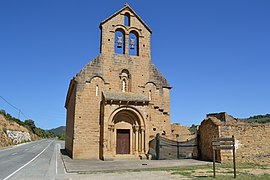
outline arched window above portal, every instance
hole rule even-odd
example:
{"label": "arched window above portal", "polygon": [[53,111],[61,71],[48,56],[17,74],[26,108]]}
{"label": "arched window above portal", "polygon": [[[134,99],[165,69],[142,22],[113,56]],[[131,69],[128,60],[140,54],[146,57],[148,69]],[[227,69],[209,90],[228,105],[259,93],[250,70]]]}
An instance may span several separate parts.
{"label": "arched window above portal", "polygon": [[152,99],[152,91],[150,90],[149,89],[148,96],[149,101],[153,100]]}
{"label": "arched window above portal", "polygon": [[130,14],[129,13],[125,13],[124,16],[124,26],[130,26]]}
{"label": "arched window above portal", "polygon": [[138,36],[139,37],[137,32],[135,31],[131,31],[129,35],[129,55],[134,56],[139,56],[139,40]]}
{"label": "arched window above portal", "polygon": [[100,86],[96,85],[96,90],[95,88],[96,92],[95,94],[96,94],[97,97],[99,93],[99,87]]}
{"label": "arched window above portal", "polygon": [[121,71],[121,75],[119,76],[129,78],[129,71],[125,69]]}
{"label": "arched window above portal", "polygon": [[145,90],[143,91],[148,92],[148,97],[149,101],[156,102],[157,98],[156,100],[158,93],[157,95],[157,91],[158,91],[155,83],[150,81],[146,83],[145,86]]}
{"label": "arched window above portal", "polygon": [[121,71],[120,76],[120,83],[121,91],[124,92],[129,92],[131,89],[131,81],[130,74],[128,70],[125,69]]}
{"label": "arched window above portal", "polygon": [[123,79],[122,82],[122,92],[126,92],[127,90],[127,84],[126,79]]}
{"label": "arched window above portal", "polygon": [[117,29],[115,32],[115,41],[114,48],[115,54],[125,54],[125,34],[123,30],[121,29]]}

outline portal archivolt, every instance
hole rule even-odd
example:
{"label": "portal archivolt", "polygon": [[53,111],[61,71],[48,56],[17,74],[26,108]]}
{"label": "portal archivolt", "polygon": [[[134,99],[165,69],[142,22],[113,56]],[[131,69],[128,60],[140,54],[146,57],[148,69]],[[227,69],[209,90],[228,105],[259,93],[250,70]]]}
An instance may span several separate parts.
{"label": "portal archivolt", "polygon": [[145,154],[145,129],[144,120],[143,120],[141,115],[134,109],[129,107],[122,107],[114,112],[111,116],[109,126],[109,136],[108,140],[109,146],[109,151],[111,151],[113,155],[117,155],[130,154],[132,155]]}

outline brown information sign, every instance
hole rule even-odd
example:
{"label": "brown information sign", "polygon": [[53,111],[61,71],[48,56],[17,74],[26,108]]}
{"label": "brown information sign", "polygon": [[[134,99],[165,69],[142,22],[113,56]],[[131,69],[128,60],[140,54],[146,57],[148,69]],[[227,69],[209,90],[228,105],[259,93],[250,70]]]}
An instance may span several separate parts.
{"label": "brown information sign", "polygon": [[235,154],[235,140],[233,135],[231,138],[229,137],[213,138],[212,140],[213,156],[213,177],[215,177],[215,160],[216,158],[215,159],[216,150],[233,150],[233,160],[234,174],[234,178],[236,178],[236,171]]}

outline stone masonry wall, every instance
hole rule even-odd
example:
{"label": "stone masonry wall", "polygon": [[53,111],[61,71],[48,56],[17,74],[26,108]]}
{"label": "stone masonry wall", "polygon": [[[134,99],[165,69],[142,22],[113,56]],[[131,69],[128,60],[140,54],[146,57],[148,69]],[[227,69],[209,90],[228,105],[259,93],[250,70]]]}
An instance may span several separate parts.
{"label": "stone masonry wall", "polygon": [[[220,127],[220,136],[230,136],[234,135],[236,140],[236,162],[241,163],[247,163],[266,164],[270,164],[270,146],[269,142],[270,136],[270,124],[260,124],[256,123],[252,124],[245,123],[241,124],[236,124],[229,126],[225,125]],[[228,151],[222,150],[221,155],[221,162],[232,162],[232,152]]]}
{"label": "stone masonry wall", "polygon": [[[212,151],[211,140],[213,136],[220,137],[231,137],[233,134],[235,138],[236,154],[236,163],[247,163],[266,164],[270,164],[270,144],[268,143],[270,138],[270,124],[247,123],[236,121],[226,122],[218,120],[217,118],[212,117],[204,120],[201,125],[199,129],[199,147],[200,155],[201,159],[206,160],[212,160]],[[222,150],[217,152],[217,161],[224,163],[232,163],[232,150]]]}
{"label": "stone masonry wall", "polygon": [[[198,139],[198,149],[199,157],[203,160],[213,160],[213,154],[211,142],[213,137],[219,137],[219,132],[217,124],[215,122],[219,120],[215,118],[208,118],[203,121],[202,122],[199,128]],[[218,156],[217,155],[217,160],[220,161],[220,157]]]}
{"label": "stone masonry wall", "polygon": [[65,134],[65,148],[67,152],[71,157],[72,155],[73,148],[74,130],[74,124],[75,108],[75,104],[76,88],[74,86],[70,86],[71,90],[72,91],[70,96],[69,97],[68,102],[66,108],[67,108],[66,121],[66,129],[68,129]]}
{"label": "stone masonry wall", "polygon": [[[100,133],[100,110],[101,94],[101,90],[103,86],[103,82],[101,78],[97,77],[92,79],[90,83],[85,84],[84,89],[77,92],[76,102],[75,109],[74,135],[73,146],[73,159],[99,159]],[[96,86],[100,87],[96,93]]]}
{"label": "stone masonry wall", "polygon": [[171,136],[169,137],[171,140],[183,142],[191,140],[196,138],[196,134],[192,134],[189,130],[189,127],[180,125],[181,124],[175,123],[173,124],[171,124]]}

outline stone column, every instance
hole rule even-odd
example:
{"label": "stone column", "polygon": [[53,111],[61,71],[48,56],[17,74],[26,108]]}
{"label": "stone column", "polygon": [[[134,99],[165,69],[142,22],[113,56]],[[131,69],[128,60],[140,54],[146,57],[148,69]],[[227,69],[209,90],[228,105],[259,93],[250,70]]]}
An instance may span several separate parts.
{"label": "stone column", "polygon": [[113,128],[113,125],[108,125],[108,150],[111,151],[111,140]]}
{"label": "stone column", "polygon": [[124,54],[129,54],[129,34],[125,34],[125,41]]}
{"label": "stone column", "polygon": [[138,152],[138,146],[139,148],[138,144],[139,146],[138,141],[139,135],[138,137],[139,126],[136,125],[135,128],[135,153],[137,156]]}
{"label": "stone column", "polygon": [[145,153],[145,131],[144,127],[141,127],[141,137],[142,149],[142,153]]}
{"label": "stone column", "polygon": [[108,143],[109,151],[111,151],[111,154],[113,152],[112,147],[113,139],[114,125],[109,125],[108,130],[109,128],[109,136],[108,140],[109,142]]}

